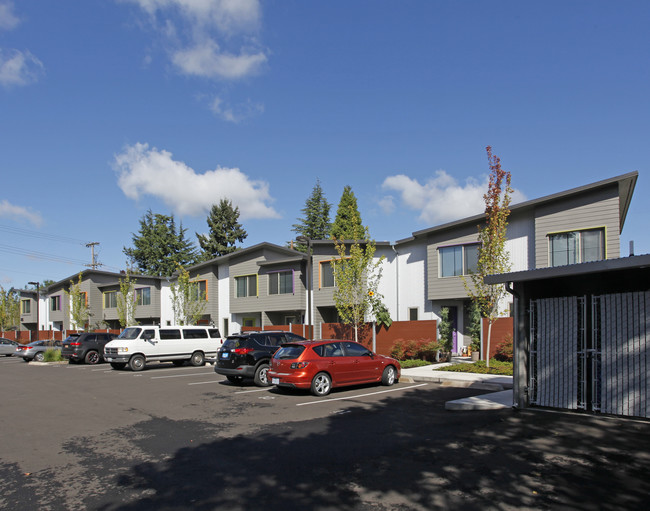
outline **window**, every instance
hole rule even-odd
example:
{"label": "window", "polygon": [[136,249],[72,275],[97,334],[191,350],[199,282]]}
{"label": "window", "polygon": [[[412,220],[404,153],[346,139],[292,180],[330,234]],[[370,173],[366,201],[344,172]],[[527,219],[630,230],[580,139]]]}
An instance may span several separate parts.
{"label": "window", "polygon": [[278,272],[269,273],[269,294],[291,294],[294,292],[293,287],[293,271],[280,271]]}
{"label": "window", "polygon": [[21,301],[21,314],[30,314],[31,312],[31,303],[29,299],[26,299]]}
{"label": "window", "polygon": [[355,342],[346,342],[341,344],[344,346],[346,356],[355,357],[365,356],[370,354],[369,350],[362,345]]}
{"label": "window", "polygon": [[466,275],[472,272],[476,272],[478,263],[478,254],[479,244],[467,244],[439,248],[440,274],[441,277],[448,277]]}
{"label": "window", "polygon": [[418,309],[417,307],[415,308],[409,308],[408,313],[409,311],[409,320],[412,321],[417,321],[418,319]]}
{"label": "window", "polygon": [[159,331],[159,335],[161,340],[176,340],[181,339],[181,333],[179,329],[160,329]]}
{"label": "window", "polygon": [[82,296],[82,301],[85,306],[88,306],[88,293],[86,292],[82,292],[81,291],[80,296]]}
{"label": "window", "polygon": [[339,343],[328,343],[318,346],[314,347],[313,350],[318,356],[323,357],[339,357],[344,356]]}
{"label": "window", "polygon": [[243,318],[243,321],[242,326],[247,327],[255,327],[256,325],[256,319],[254,318]]}
{"label": "window", "polygon": [[50,310],[53,311],[57,311],[61,310],[61,295],[57,295],[55,296],[50,297]]}
{"label": "window", "polygon": [[204,300],[208,300],[207,289],[207,280],[202,280],[198,281],[194,281],[190,283],[192,287],[192,299],[196,301]]}
{"label": "window", "polygon": [[243,297],[248,297],[257,296],[257,275],[250,275],[246,276],[235,277],[236,289],[236,297],[240,298]]}
{"label": "window", "polygon": [[110,291],[104,293],[104,308],[116,308],[117,306],[117,291]]}
{"label": "window", "polygon": [[189,339],[208,338],[207,330],[203,329],[184,329],[183,332],[183,336],[185,339]]}
{"label": "window", "polygon": [[151,297],[150,288],[148,287],[146,288],[135,289],[135,297],[136,305],[140,306],[143,305],[151,305]]}
{"label": "window", "polygon": [[320,263],[320,288],[329,287],[334,287],[335,284],[334,279],[334,269],[331,261],[324,261]]}
{"label": "window", "polygon": [[604,229],[592,229],[588,230],[549,234],[550,266],[561,266],[571,264],[602,260],[605,258],[604,243]]}

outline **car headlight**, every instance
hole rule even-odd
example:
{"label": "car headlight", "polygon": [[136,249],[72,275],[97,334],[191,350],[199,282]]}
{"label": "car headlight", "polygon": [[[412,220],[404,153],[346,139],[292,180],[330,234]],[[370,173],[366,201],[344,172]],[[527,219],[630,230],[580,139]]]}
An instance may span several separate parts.
{"label": "car headlight", "polygon": [[118,347],[117,350],[118,353],[127,353],[128,351],[128,347]]}

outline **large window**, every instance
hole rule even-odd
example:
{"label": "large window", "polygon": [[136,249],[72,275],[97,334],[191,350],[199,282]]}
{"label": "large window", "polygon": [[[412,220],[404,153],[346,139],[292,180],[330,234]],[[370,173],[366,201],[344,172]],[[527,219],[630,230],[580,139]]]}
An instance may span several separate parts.
{"label": "large window", "polygon": [[29,299],[26,299],[21,301],[21,314],[30,314],[31,312],[31,303]]}
{"label": "large window", "polygon": [[235,277],[236,293],[236,297],[240,298],[244,297],[248,297],[257,296],[257,275],[249,275],[243,276]]}
{"label": "large window", "polygon": [[604,228],[549,234],[550,266],[561,266],[571,264],[603,260],[605,258],[604,241]]}
{"label": "large window", "polygon": [[293,287],[293,271],[289,270],[290,271],[281,271],[270,273],[268,274],[269,282],[269,294],[290,294],[294,292]]}
{"label": "large window", "polygon": [[320,263],[320,288],[329,287],[334,287],[335,283],[334,278],[334,269],[331,261],[324,261]]}
{"label": "large window", "polygon": [[135,297],[136,305],[140,306],[145,305],[151,305],[151,291],[149,287],[145,288],[140,288],[135,290]]}
{"label": "large window", "polygon": [[463,245],[439,247],[440,277],[448,277],[466,275],[477,271],[478,259],[478,254],[479,244],[467,244]]}
{"label": "large window", "polygon": [[192,299],[197,301],[204,300],[208,300],[207,287],[207,280],[200,280],[198,281],[189,282],[192,287]]}
{"label": "large window", "polygon": [[117,306],[117,291],[109,291],[104,293],[104,308],[116,308]]}

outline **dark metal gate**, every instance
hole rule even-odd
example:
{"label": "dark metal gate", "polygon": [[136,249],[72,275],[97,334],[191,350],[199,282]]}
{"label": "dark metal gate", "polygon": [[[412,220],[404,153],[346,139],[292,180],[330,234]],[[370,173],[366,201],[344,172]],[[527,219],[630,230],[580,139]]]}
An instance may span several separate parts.
{"label": "dark metal gate", "polygon": [[574,410],[578,409],[620,415],[650,417],[650,379],[647,374],[650,367],[650,292],[632,292],[593,296],[548,298],[530,301],[530,322],[529,397],[531,405]]}

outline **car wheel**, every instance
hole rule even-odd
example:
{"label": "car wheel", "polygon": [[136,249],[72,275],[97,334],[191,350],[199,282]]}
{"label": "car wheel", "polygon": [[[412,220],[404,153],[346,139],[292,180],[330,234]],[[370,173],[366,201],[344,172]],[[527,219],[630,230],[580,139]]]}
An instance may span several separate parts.
{"label": "car wheel", "polygon": [[389,386],[393,385],[396,381],[396,372],[394,366],[387,366],[383,372],[381,381],[382,385]]}
{"label": "car wheel", "polygon": [[205,358],[203,352],[197,351],[192,354],[190,361],[191,365],[196,366],[201,366],[205,365]]}
{"label": "car wheel", "polygon": [[39,352],[35,354],[34,359],[35,361],[39,362],[43,362],[45,357],[43,352]]}
{"label": "car wheel", "polygon": [[174,366],[178,367],[182,366],[185,362],[184,360],[173,360],[172,362]]}
{"label": "car wheel", "polygon": [[145,358],[141,355],[135,355],[130,359],[129,363],[129,367],[130,367],[132,371],[140,371],[145,368],[146,361],[145,363]]}
{"label": "car wheel", "polygon": [[228,375],[227,377],[228,381],[234,384],[241,384],[243,381],[243,377],[239,376],[234,376]]}
{"label": "car wheel", "polygon": [[312,381],[311,387],[311,391],[313,395],[321,397],[329,394],[331,390],[331,379],[329,375],[325,373],[318,373]]}
{"label": "car wheel", "polygon": [[125,368],[126,367],[126,363],[110,363],[111,367],[116,370],[121,370]]}
{"label": "car wheel", "polygon": [[269,364],[265,363],[261,363],[258,367],[255,372],[254,378],[254,382],[256,386],[262,387],[266,387],[271,385],[267,375],[269,368]]}
{"label": "car wheel", "polygon": [[84,358],[84,362],[87,364],[93,365],[98,364],[100,360],[100,356],[98,352],[96,351],[90,350],[92,351],[88,351]]}

